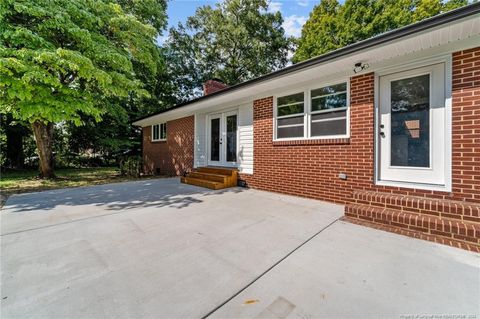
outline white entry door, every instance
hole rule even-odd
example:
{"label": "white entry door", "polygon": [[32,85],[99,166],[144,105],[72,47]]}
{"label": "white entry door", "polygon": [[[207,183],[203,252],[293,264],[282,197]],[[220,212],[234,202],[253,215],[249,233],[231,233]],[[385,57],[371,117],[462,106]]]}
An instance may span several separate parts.
{"label": "white entry door", "polygon": [[445,146],[446,136],[445,93],[445,63],[440,63],[434,65],[413,69],[408,71],[391,74],[380,77],[379,90],[379,147],[379,180],[386,181],[437,185],[445,185]]}
{"label": "white entry door", "polygon": [[221,166],[233,167],[237,165],[237,140],[238,116],[236,111],[226,112],[215,114],[208,116],[208,132],[207,136],[208,146],[208,165]]}

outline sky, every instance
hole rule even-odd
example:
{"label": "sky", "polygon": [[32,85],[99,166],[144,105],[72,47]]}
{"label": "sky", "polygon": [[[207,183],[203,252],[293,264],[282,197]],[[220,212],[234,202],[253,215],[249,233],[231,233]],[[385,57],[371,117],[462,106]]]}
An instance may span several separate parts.
{"label": "sky", "polygon": [[[302,26],[307,21],[308,17],[314,6],[320,2],[319,0],[270,0],[269,11],[273,12],[280,11],[284,19],[283,26],[287,35],[291,36],[300,37]],[[170,0],[168,3],[168,28],[175,26],[180,22],[184,23],[188,17],[194,15],[196,8],[201,6],[208,5],[214,6],[217,1],[205,0]],[[164,38],[169,34],[166,31]]]}

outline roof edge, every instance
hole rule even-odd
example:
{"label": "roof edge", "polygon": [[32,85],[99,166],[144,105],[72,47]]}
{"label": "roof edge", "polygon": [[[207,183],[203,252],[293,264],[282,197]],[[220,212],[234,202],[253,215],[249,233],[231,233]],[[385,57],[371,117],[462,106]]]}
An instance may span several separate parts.
{"label": "roof edge", "polygon": [[357,51],[366,49],[416,33],[432,28],[476,14],[480,13],[480,2],[476,2],[442,14],[396,29],[375,36],[346,46],[284,68],[226,88],[213,93],[190,100],[176,105],[172,107],[134,120],[131,124],[139,126],[136,122],[164,113],[192,104],[226,94],[254,84],[262,82],[310,67]]}

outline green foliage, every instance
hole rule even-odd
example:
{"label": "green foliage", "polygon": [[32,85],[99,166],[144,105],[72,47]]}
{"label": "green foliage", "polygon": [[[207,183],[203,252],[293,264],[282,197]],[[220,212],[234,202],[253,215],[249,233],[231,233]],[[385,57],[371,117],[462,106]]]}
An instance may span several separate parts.
{"label": "green foliage", "polygon": [[6,129],[4,125],[0,125],[0,167],[4,167],[7,161],[7,155],[6,157],[7,151],[7,140]]}
{"label": "green foliage", "polygon": [[130,121],[129,110],[125,109],[128,105],[120,103],[109,103],[104,106],[108,110],[103,116],[101,125],[97,125],[93,118],[89,117],[85,117],[81,120],[85,123],[81,126],[67,125],[66,130],[68,134],[68,149],[72,152],[80,154],[90,151],[94,154],[99,154],[107,160],[111,159],[123,151],[131,148],[136,141],[138,148],[140,142],[133,138],[132,128]]}
{"label": "green foliage", "polygon": [[166,13],[167,7],[167,0],[116,0],[117,3],[122,7],[124,11],[129,13],[133,15],[140,21],[146,24],[150,25],[156,29],[159,35],[165,28],[167,24],[167,17]]}
{"label": "green foliage", "polygon": [[36,121],[51,122],[71,121],[78,125],[81,125],[81,115],[89,115],[99,121],[105,110],[105,101],[112,97],[125,98],[131,95],[140,96],[148,95],[135,75],[133,64],[138,63],[155,74],[158,54],[154,41],[156,30],[152,27],[141,22],[135,16],[124,13],[120,5],[108,1],[78,0],[61,1],[39,0],[3,0],[0,9],[2,13],[0,25],[3,31],[0,36],[0,104],[2,112],[12,113],[14,117],[32,123]]}
{"label": "green foliage", "polygon": [[287,62],[287,56],[292,44],[291,39],[287,38],[282,27],[283,20],[280,13],[267,13],[268,2],[264,0],[226,0],[215,7],[205,6],[198,8],[194,16],[189,17],[185,26],[180,23],[177,28],[172,28],[165,49],[170,68],[169,73],[175,80],[174,86],[178,88],[180,92],[178,98],[183,101],[199,94],[203,83],[209,79],[216,78],[230,85],[236,84],[283,67]]}
{"label": "green foliage", "polygon": [[294,63],[302,61],[316,56],[374,36],[436,15],[459,7],[467,4],[467,0],[451,0],[446,2],[439,0],[346,0],[343,5],[336,0],[322,0],[319,5],[315,6],[303,28],[301,37],[298,41],[298,46],[293,58]]}
{"label": "green foliage", "polygon": [[120,171],[122,176],[134,177],[138,177],[140,176],[142,160],[139,156],[130,156],[126,157],[120,161]]}

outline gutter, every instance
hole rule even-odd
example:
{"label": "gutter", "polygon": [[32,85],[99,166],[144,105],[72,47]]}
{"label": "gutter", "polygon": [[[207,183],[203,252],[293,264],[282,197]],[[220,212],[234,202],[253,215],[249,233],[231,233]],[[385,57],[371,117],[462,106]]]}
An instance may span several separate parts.
{"label": "gutter", "polygon": [[476,14],[480,13],[480,2],[476,2],[446,13],[438,15],[422,21],[402,27],[344,47],[338,49],[299,63],[244,82],[240,83],[210,94],[206,96],[202,96],[167,109],[133,120],[132,125],[136,122],[192,104],[229,93],[258,83],[263,82],[285,75],[305,69],[346,55],[382,44],[413,34],[429,29]]}

